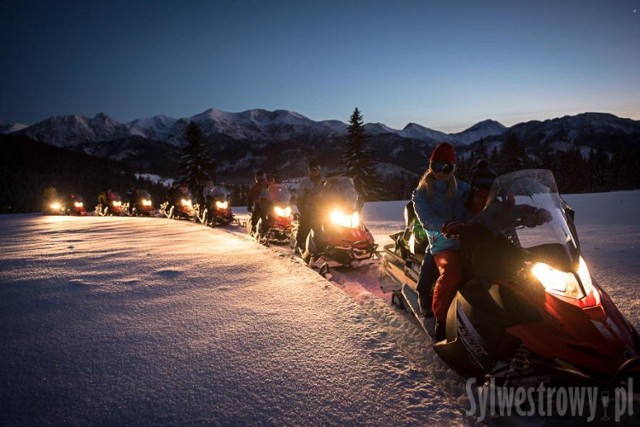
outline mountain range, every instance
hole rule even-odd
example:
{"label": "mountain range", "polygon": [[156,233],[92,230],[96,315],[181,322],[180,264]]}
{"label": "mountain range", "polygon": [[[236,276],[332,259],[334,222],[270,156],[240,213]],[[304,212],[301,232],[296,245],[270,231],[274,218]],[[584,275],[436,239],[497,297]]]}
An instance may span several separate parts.
{"label": "mountain range", "polygon": [[[102,112],[91,118],[80,115],[54,116],[30,126],[18,124],[6,124],[0,128],[0,133],[16,133],[60,147],[72,147],[88,143],[108,141],[137,136],[152,140],[163,141],[179,147],[183,142],[182,134],[185,127],[191,121],[197,123],[206,135],[221,135],[236,140],[263,141],[282,141],[298,139],[302,137],[340,137],[346,135],[348,124],[337,120],[314,121],[300,114],[284,110],[269,111],[260,109],[255,109],[237,113],[230,113],[214,109],[210,109],[196,115],[178,119],[162,115],[137,119],[127,123],[121,123]],[[428,141],[449,141],[455,143],[468,144],[481,138],[502,133],[507,128],[494,120],[485,120],[460,133],[448,134],[427,128],[415,123],[408,123],[403,130],[393,129],[382,123],[369,123],[364,126],[368,135],[392,134],[400,137]]]}
{"label": "mountain range", "polygon": [[[303,176],[309,159],[317,159],[329,169],[337,167],[337,160],[343,151],[348,124],[337,120],[314,121],[296,112],[284,110],[271,111],[254,109],[238,113],[209,109],[192,117],[176,118],[161,115],[121,123],[101,112],[92,118],[79,115],[55,116],[30,126],[0,123],[0,134],[25,136],[55,146],[124,162],[136,170],[166,176],[176,175],[180,147],[184,144],[183,131],[191,120],[199,125],[206,137],[211,153],[216,160],[218,173],[224,176],[248,177],[257,169],[272,169],[280,171],[284,177]],[[411,122],[401,130],[393,129],[382,123],[366,123],[364,127],[384,175],[419,174],[424,170],[429,152],[436,142],[447,141],[455,145],[462,157],[481,141],[488,150],[503,143],[509,135],[514,135],[531,150],[544,145],[557,150],[565,150],[572,146],[586,149],[593,147],[613,151],[625,144],[640,144],[640,121],[621,118],[605,113],[586,113],[543,121],[531,121],[507,127],[494,120],[484,120],[462,132],[450,134],[428,128]]]}

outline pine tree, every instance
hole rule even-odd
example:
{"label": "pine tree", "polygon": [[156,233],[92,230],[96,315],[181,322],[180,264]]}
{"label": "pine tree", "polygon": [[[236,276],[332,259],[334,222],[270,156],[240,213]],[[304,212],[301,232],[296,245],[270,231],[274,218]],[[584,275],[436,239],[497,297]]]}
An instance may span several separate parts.
{"label": "pine tree", "polygon": [[499,174],[502,174],[523,169],[526,163],[526,159],[524,147],[517,141],[515,134],[511,133],[504,144],[500,153],[501,160],[498,167]]}
{"label": "pine tree", "polygon": [[215,163],[208,151],[203,133],[199,126],[191,120],[184,131],[184,139],[188,142],[183,149],[180,161],[180,168],[181,174],[180,181],[186,183],[193,195],[199,203],[203,203],[202,191],[208,179],[215,179]]}
{"label": "pine tree", "polygon": [[561,193],[579,193],[584,191],[587,186],[588,179],[586,163],[581,154],[579,148],[575,146],[567,151],[557,153],[557,169],[553,171],[555,176],[558,187]]}
{"label": "pine tree", "polygon": [[487,159],[488,161],[488,156],[484,138],[481,138],[475,145],[471,151],[470,156],[470,161],[469,163],[472,167],[479,159]]}
{"label": "pine tree", "polygon": [[353,178],[357,190],[365,201],[379,200],[383,198],[385,194],[381,181],[378,177],[372,151],[368,148],[367,139],[368,139],[363,127],[363,118],[358,108],[355,108],[350,118],[348,130],[348,134],[346,139],[347,149],[341,163],[345,175]]}
{"label": "pine tree", "polygon": [[604,150],[600,148],[597,149],[591,148],[587,162],[588,180],[587,190],[596,192],[605,191],[611,186],[611,176],[608,156]]}

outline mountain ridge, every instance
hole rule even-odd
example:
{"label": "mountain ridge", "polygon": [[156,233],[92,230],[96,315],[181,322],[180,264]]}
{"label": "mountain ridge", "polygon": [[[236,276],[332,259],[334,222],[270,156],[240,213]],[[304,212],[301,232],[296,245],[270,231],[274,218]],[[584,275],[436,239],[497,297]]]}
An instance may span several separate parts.
{"label": "mountain ridge", "polygon": [[[102,112],[90,117],[77,114],[71,115],[53,116],[29,126],[18,124],[3,124],[0,133],[23,135],[57,146],[65,147],[92,142],[108,141],[136,135],[150,139],[163,141],[176,145],[182,144],[182,131],[188,122],[192,120],[198,124],[206,135],[221,134],[236,140],[249,140],[260,141],[296,139],[305,134],[332,138],[346,135],[348,124],[338,120],[328,120],[314,121],[299,113],[287,110],[277,110],[253,109],[235,113],[210,108],[202,112],[189,117],[175,118],[164,115],[140,118],[124,123],[119,122]],[[477,138],[495,135],[507,128],[491,119],[476,124],[467,130],[454,134],[448,134],[413,123],[409,123],[401,130],[391,128],[383,123],[367,123],[363,126],[371,135],[386,134],[395,134],[404,138],[412,138],[432,142],[438,139],[466,144]],[[469,131],[474,131],[474,138],[462,137]],[[483,129],[484,122],[491,122],[493,126]]]}

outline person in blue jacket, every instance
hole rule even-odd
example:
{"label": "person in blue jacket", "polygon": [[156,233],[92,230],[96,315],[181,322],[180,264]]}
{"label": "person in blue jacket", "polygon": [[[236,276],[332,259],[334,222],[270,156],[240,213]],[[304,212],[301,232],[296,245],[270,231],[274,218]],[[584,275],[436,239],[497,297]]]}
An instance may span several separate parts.
{"label": "person in blue jacket", "polygon": [[[457,180],[454,174],[456,163],[456,157],[455,148],[449,143],[444,142],[437,145],[431,154],[429,160],[429,166],[412,195],[412,199],[417,218],[427,233],[431,253],[438,269],[439,275],[434,288],[431,308],[436,319],[436,325],[435,336],[436,340],[444,339],[446,317],[448,309],[462,281],[462,266],[459,251],[459,240],[448,237],[455,235],[464,222],[469,219],[470,214],[465,205],[470,187],[466,182]],[[430,257],[425,257],[425,261],[431,262]]]}

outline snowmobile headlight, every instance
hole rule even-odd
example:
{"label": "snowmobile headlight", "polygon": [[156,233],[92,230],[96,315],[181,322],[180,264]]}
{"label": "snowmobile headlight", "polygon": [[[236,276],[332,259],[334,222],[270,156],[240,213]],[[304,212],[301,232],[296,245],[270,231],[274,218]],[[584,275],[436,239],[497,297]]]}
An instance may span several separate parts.
{"label": "snowmobile headlight", "polygon": [[283,208],[276,206],[274,207],[274,211],[277,216],[284,217],[289,217],[291,214],[291,207],[287,206],[288,207]]}
{"label": "snowmobile headlight", "polygon": [[216,201],[216,207],[219,209],[227,209],[228,207],[228,202],[226,201]]}
{"label": "snowmobile headlight", "polygon": [[74,202],[74,206],[77,208],[82,208],[83,206],[83,202]]}
{"label": "snowmobile headlight", "polygon": [[582,284],[584,288],[585,293],[588,294],[594,290],[592,280],[585,260],[581,256],[579,259],[578,275]]}
{"label": "snowmobile headlight", "polygon": [[330,218],[331,222],[342,227],[349,228],[355,228],[359,226],[359,216],[358,212],[354,212],[353,214],[349,215],[339,210],[335,210],[331,213]]}
{"label": "snowmobile headlight", "polygon": [[54,202],[50,204],[50,208],[53,210],[60,210],[61,208],[61,203],[58,202]]}
{"label": "snowmobile headlight", "polygon": [[189,199],[182,199],[181,201],[181,205],[183,206],[192,207],[192,201]]}
{"label": "snowmobile headlight", "polygon": [[143,199],[142,201],[142,205],[146,207],[151,207],[152,205],[152,201],[149,199]]}
{"label": "snowmobile headlight", "polygon": [[581,287],[576,277],[576,274],[572,272],[565,272],[554,268],[544,263],[539,262],[533,265],[531,272],[535,277],[544,287],[547,292],[571,298],[580,299],[586,296]]}
{"label": "snowmobile headlight", "polygon": [[112,204],[114,207],[120,207],[122,206],[122,202],[120,201],[113,201]]}

